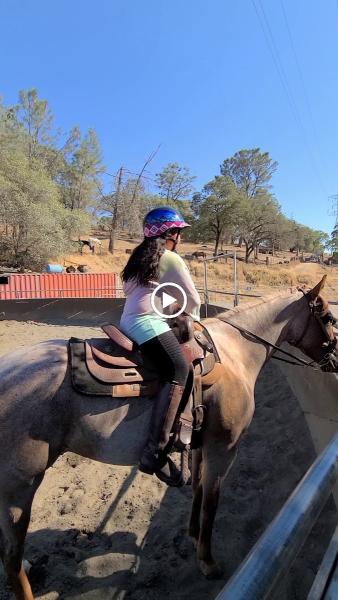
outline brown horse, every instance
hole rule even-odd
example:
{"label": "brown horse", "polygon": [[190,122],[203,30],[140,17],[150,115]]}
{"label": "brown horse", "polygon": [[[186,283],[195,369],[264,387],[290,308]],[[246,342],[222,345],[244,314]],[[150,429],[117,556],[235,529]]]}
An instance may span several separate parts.
{"label": "brown horse", "polygon": [[[67,353],[67,340],[58,340],[39,344],[7,355],[0,363],[1,388],[0,409],[0,553],[8,579],[17,600],[32,600],[33,596],[27,576],[22,566],[23,549],[34,495],[44,476],[45,470],[64,452],[68,450],[99,461],[117,465],[135,465],[147,438],[150,422],[152,401],[118,400],[112,398],[83,396],[74,391],[71,384]],[[274,345],[280,346],[284,340],[299,348],[324,370],[337,372],[338,368],[335,353],[337,341],[333,332],[333,318],[321,294],[324,278],[317,286],[305,295],[301,291],[291,290],[262,300],[255,304],[239,308],[204,322],[213,338],[224,368],[222,377],[204,393],[203,401],[208,409],[202,448],[193,452],[193,501],[189,532],[196,542],[199,565],[203,573],[208,576],[217,575],[218,570],[211,553],[211,536],[221,483],[233,463],[239,438],[250,423],[254,413],[254,388],[257,377],[262,367],[275,351]]]}

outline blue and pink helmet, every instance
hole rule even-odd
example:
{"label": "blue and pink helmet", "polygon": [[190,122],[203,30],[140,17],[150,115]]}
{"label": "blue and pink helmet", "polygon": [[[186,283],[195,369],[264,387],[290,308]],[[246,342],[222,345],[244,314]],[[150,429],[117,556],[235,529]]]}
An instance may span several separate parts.
{"label": "blue and pink helmet", "polygon": [[144,231],[144,236],[149,238],[152,237],[156,237],[171,229],[176,228],[181,229],[191,226],[185,222],[183,218],[175,208],[168,206],[162,206],[153,209],[146,215],[143,223]]}

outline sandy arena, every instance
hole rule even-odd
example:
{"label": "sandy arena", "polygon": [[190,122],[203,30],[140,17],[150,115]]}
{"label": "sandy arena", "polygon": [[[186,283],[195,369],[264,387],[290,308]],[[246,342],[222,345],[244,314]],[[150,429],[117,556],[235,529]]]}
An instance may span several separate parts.
{"label": "sandy arena", "polygon": [[[30,574],[33,590],[38,600],[123,600],[162,600],[165,596],[175,600],[212,600],[273,518],[314,459],[315,455],[311,439],[297,401],[276,363],[269,363],[259,379],[256,391],[257,409],[252,425],[242,441],[238,458],[229,477],[224,484],[214,532],[214,554],[224,569],[224,580],[208,581],[198,571],[193,546],[186,533],[191,497],[190,487],[180,490],[168,489],[155,478],[138,473],[137,469],[108,466],[68,453],[61,457],[47,473],[34,501],[31,522],[26,542],[25,558],[33,564]],[[325,549],[336,525],[337,513],[331,498],[292,568],[272,596],[273,600],[305,600]],[[53,338],[90,337],[100,334],[100,330],[93,327],[51,325],[31,322],[1,321],[0,326],[0,356],[21,346]],[[0,600],[8,600],[12,597],[5,585],[3,573],[0,569]]]}

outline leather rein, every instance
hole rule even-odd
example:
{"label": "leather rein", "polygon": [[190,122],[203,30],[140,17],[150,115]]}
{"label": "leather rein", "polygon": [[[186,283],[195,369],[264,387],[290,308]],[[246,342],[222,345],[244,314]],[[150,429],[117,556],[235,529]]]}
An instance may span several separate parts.
{"label": "leather rein", "polygon": [[313,361],[309,362],[293,354],[282,349],[278,346],[266,340],[260,336],[252,332],[247,329],[236,324],[223,317],[219,320],[228,324],[242,333],[249,336],[268,347],[273,349],[299,362],[291,361],[287,359],[272,355],[273,359],[288,363],[292,365],[306,367],[310,367],[316,370],[321,370],[321,367],[329,363],[330,357],[330,353],[334,352],[337,342],[336,338],[331,339],[328,334],[325,326],[329,321],[333,325],[337,322],[330,311],[321,316],[315,311],[316,306],[315,302],[310,298],[309,293],[305,293],[302,289],[299,289],[307,300],[310,311],[302,334],[295,344],[296,345],[300,344],[307,330],[311,316],[314,316],[319,322],[327,338],[328,352],[320,362]]}

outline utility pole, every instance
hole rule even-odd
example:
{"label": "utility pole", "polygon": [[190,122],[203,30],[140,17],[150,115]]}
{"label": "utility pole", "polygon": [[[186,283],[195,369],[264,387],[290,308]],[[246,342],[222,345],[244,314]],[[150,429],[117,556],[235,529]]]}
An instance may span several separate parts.
{"label": "utility pole", "polygon": [[121,166],[118,172],[117,177],[117,181],[116,190],[114,194],[115,198],[114,206],[113,211],[111,223],[109,242],[108,251],[113,254],[114,252],[115,235],[117,226],[120,206],[120,199],[121,187],[122,181],[123,167]]}

